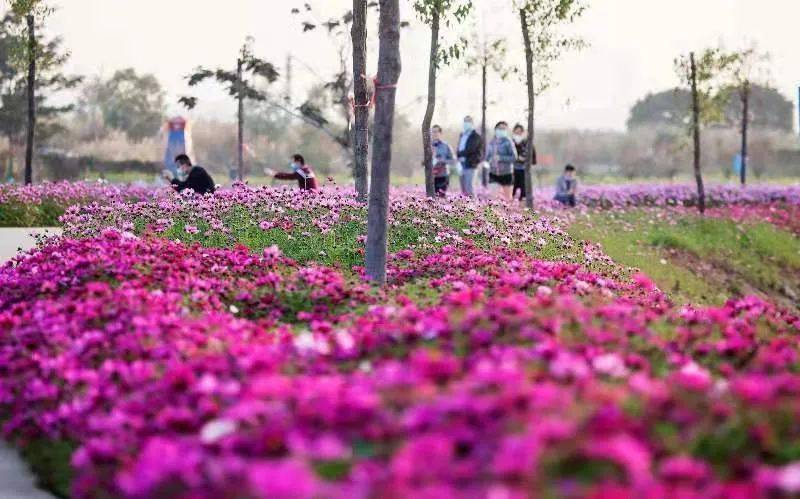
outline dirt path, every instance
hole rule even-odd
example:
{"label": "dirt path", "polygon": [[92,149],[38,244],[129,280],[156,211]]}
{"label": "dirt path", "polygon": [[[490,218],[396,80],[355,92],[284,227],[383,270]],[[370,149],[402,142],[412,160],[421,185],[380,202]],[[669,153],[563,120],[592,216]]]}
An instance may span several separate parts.
{"label": "dirt path", "polygon": [[[36,488],[34,477],[16,451],[5,443],[0,441],[0,499],[53,499],[51,495]],[[35,247],[36,239],[32,234],[39,234],[46,233],[45,229],[0,228],[0,264],[16,255],[20,249],[25,250]],[[49,229],[48,232],[53,233],[55,229]]]}

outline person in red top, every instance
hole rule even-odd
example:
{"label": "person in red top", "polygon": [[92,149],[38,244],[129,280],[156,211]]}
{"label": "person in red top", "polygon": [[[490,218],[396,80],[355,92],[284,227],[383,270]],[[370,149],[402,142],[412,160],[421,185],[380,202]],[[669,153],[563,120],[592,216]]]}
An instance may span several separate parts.
{"label": "person in red top", "polygon": [[301,190],[316,190],[318,187],[314,171],[306,164],[303,156],[299,154],[292,155],[292,161],[290,165],[292,172],[275,172],[269,169],[265,170],[267,174],[278,180],[296,180]]}

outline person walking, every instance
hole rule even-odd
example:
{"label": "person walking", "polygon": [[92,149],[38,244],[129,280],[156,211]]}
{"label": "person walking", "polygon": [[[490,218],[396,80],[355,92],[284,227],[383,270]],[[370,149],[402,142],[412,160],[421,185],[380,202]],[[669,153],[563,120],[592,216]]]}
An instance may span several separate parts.
{"label": "person walking", "polygon": [[300,154],[294,154],[291,159],[290,168],[291,172],[276,172],[268,168],[265,169],[265,173],[277,180],[296,180],[300,189],[306,191],[316,190],[318,187],[316,176],[312,168],[306,164],[304,157]]}
{"label": "person walking", "polygon": [[187,178],[183,181],[173,178],[170,172],[165,172],[164,177],[176,191],[181,192],[187,189],[190,189],[199,194],[209,194],[215,192],[216,186],[211,176],[203,167],[194,165],[188,155],[184,154],[179,154],[175,159],[175,163],[177,167]]}
{"label": "person walking", "polygon": [[514,167],[517,161],[517,151],[513,142],[509,137],[508,130],[508,124],[502,120],[495,126],[495,136],[491,142],[487,145],[486,160],[489,165],[489,182],[499,184],[501,189],[501,197],[505,200],[512,200],[513,175]]}
{"label": "person walking", "polygon": [[431,130],[433,161],[433,168],[434,186],[436,194],[441,197],[445,197],[449,186],[450,166],[455,160],[452,148],[447,143],[442,140],[442,128],[438,125],[434,125]]}
{"label": "person walking", "polygon": [[482,138],[477,132],[474,127],[474,119],[470,116],[466,116],[463,122],[463,131],[459,139],[458,156],[458,161],[461,166],[460,179],[462,193],[467,196],[471,197],[475,197],[474,183],[477,169],[481,163],[482,157]]}
{"label": "person walking", "polygon": [[[525,168],[527,159],[528,143],[524,126],[520,124],[516,124],[513,131],[512,139],[516,148],[517,159],[514,164],[513,179],[513,184],[512,199],[523,201],[526,196],[525,186],[526,178],[526,173]],[[533,163],[535,165],[535,150]]]}

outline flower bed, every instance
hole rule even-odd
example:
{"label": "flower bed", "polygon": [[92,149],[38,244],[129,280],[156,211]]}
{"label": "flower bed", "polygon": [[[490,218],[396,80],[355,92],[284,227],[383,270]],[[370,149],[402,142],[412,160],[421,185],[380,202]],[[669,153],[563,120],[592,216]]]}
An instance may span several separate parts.
{"label": "flower bed", "polygon": [[[697,187],[690,184],[617,184],[606,185],[580,186],[577,202],[582,206],[605,209],[629,207],[644,207],[697,206]],[[800,205],[800,186],[796,185],[790,186],[761,184],[744,187],[733,185],[706,185],[707,206],[712,207],[719,206],[785,203],[791,205]],[[552,190],[545,190],[540,192],[539,202],[546,207],[559,207],[553,200]]]}
{"label": "flower bed", "polygon": [[766,204],[762,205],[734,206],[723,208],[716,208],[709,210],[708,215],[721,218],[729,218],[739,222],[764,222],[772,224],[780,228],[800,236],[800,205],[796,204],[774,205]]}
{"label": "flower bed", "polygon": [[49,227],[59,225],[58,219],[70,205],[134,201],[152,199],[159,195],[159,191],[144,187],[122,186],[88,182],[65,182],[34,184],[30,185],[0,184],[0,227]]}
{"label": "flower bed", "polygon": [[211,248],[107,230],[92,238],[61,241],[0,268],[0,407],[6,435],[21,443],[34,439],[66,440],[75,444],[73,494],[77,497],[452,497],[552,495],[610,497],[747,497],[798,493],[800,430],[795,423],[800,394],[797,317],[752,297],[714,308],[674,307],[645,277],[615,281],[571,263],[539,261],[520,249],[482,249],[470,240],[444,245],[436,253],[398,252],[390,262],[391,288],[378,292],[353,276],[325,266],[297,264],[272,247],[255,254],[243,247]]}
{"label": "flower bed", "polygon": [[[341,267],[347,270],[363,263],[364,241],[366,237],[366,206],[356,202],[351,191],[330,189],[315,193],[304,193],[297,190],[241,187],[220,192],[213,196],[168,196],[153,202],[95,204],[69,208],[61,219],[65,234],[71,237],[95,237],[107,228],[129,231],[137,235],[149,235],[191,243],[198,242],[209,247],[228,247],[241,243],[257,251],[276,244],[285,253],[302,262],[313,261]],[[501,246],[526,249],[543,258],[576,263],[584,263],[586,244],[569,239],[561,228],[546,218],[536,217],[496,201],[472,200],[459,197],[443,202],[426,198],[417,191],[399,191],[393,194],[390,205],[389,247],[392,252],[411,249],[420,254],[435,253],[445,245],[470,241],[485,249]],[[603,264],[602,258],[595,258],[594,263]]]}

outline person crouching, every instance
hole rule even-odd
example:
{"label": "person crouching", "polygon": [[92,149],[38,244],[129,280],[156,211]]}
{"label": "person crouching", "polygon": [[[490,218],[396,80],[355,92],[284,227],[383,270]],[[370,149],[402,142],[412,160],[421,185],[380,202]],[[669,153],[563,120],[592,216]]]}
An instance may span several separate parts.
{"label": "person crouching", "polygon": [[305,191],[316,190],[318,186],[315,174],[311,167],[306,164],[303,156],[299,154],[294,154],[290,166],[291,172],[275,172],[269,169],[265,169],[265,172],[277,180],[296,180],[300,189]]}

